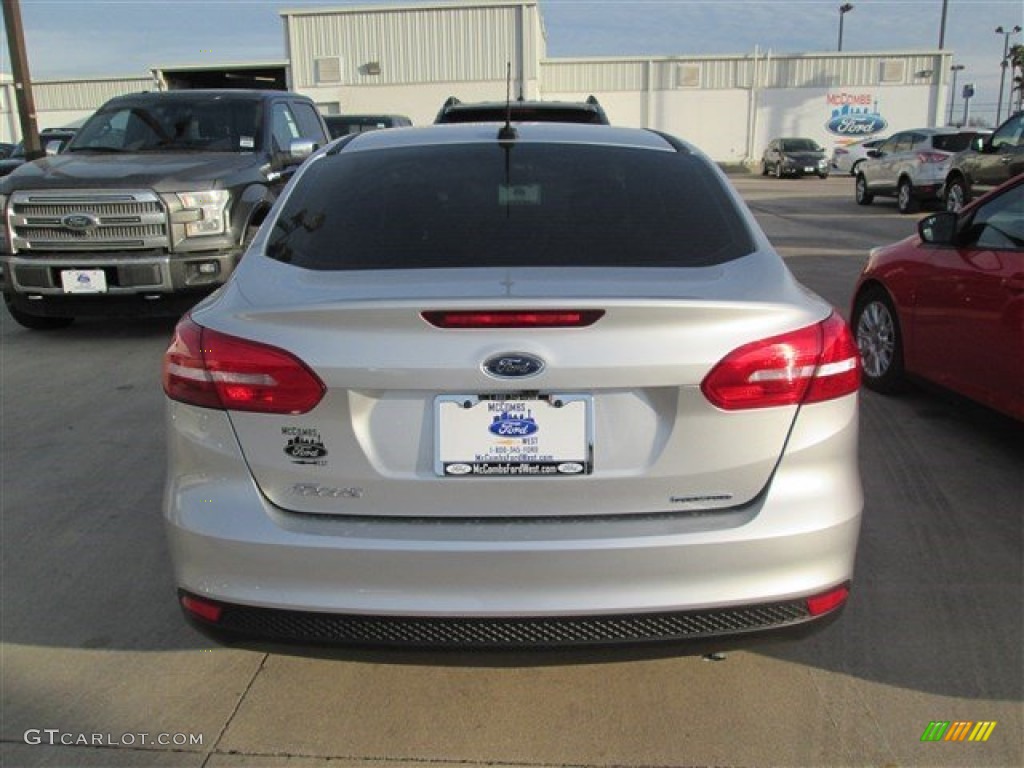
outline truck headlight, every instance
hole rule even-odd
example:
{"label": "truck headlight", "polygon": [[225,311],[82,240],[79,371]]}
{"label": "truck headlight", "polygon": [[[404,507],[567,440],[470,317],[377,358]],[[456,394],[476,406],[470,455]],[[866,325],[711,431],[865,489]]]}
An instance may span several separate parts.
{"label": "truck headlight", "polygon": [[178,193],[177,196],[185,210],[181,211],[181,218],[188,218],[185,228],[186,237],[194,237],[223,234],[228,230],[227,207],[230,200],[230,192],[226,190],[209,190],[201,192]]}

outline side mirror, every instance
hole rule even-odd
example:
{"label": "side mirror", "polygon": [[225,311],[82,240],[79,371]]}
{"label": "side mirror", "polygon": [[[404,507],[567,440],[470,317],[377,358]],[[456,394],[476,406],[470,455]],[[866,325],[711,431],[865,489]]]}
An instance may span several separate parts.
{"label": "side mirror", "polygon": [[61,150],[64,142],[60,140],[52,140],[45,144],[45,154],[49,156],[58,154]]}
{"label": "side mirror", "polygon": [[931,244],[948,245],[953,243],[957,232],[959,218],[957,213],[944,211],[923,218],[918,223],[918,233],[923,242]]}
{"label": "side mirror", "polygon": [[986,147],[986,141],[985,137],[980,135],[972,138],[970,145],[970,149],[980,152],[984,151]]}
{"label": "side mirror", "polygon": [[883,155],[882,151],[877,149],[869,149],[866,153],[867,157],[872,158],[878,158]]}
{"label": "side mirror", "polygon": [[291,141],[288,150],[284,159],[285,165],[298,165],[315,152],[318,146],[313,140],[299,139]]}

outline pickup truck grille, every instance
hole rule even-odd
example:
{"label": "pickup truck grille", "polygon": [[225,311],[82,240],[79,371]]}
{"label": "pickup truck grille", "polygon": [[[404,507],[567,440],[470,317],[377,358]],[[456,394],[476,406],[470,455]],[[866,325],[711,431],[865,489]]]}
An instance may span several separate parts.
{"label": "pickup truck grille", "polygon": [[8,221],[15,251],[122,250],[168,248],[169,242],[166,211],[163,202],[151,191],[123,191],[111,192],[97,191],[25,191],[12,193]]}

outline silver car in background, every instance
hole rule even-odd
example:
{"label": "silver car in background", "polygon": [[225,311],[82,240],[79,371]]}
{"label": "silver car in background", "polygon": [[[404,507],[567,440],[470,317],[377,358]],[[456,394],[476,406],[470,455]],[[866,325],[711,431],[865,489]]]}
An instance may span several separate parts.
{"label": "silver car in background", "polygon": [[735,639],[819,627],[839,614],[849,595],[863,504],[857,458],[859,355],[848,329],[834,309],[795,281],[725,177],[694,147],[656,132],[606,126],[478,123],[357,134],[319,151],[301,168],[227,285],[180,321],[163,363],[169,448],[164,510],[181,606],[190,620],[214,635],[325,644],[508,647]]}
{"label": "silver car in background", "polygon": [[884,138],[872,138],[834,147],[830,162],[832,169],[838,172],[855,176],[860,166],[867,159],[869,150],[878,148],[885,140]]}
{"label": "silver car in background", "polygon": [[922,202],[937,202],[941,197],[947,173],[954,155],[969,148],[978,131],[947,128],[922,128],[896,133],[876,148],[868,151],[868,159],[858,167],[855,182],[855,201],[861,205],[870,205],[876,196],[896,197],[898,211],[902,213],[914,213]]}

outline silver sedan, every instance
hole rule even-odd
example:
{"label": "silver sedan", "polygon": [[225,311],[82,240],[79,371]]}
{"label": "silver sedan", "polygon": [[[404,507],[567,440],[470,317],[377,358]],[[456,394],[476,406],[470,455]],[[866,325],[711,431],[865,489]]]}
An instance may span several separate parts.
{"label": "silver sedan", "polygon": [[797,284],[725,177],[693,146],[655,132],[604,126],[496,123],[384,130],[341,139],[311,157],[297,174],[227,285],[181,320],[163,363],[169,446],[165,515],[181,605],[189,619],[214,635],[303,642],[495,647],[709,640],[810,629],[836,617],[849,596],[862,507],[857,451],[859,354],[846,325],[832,307]]}

